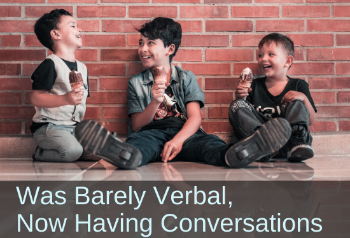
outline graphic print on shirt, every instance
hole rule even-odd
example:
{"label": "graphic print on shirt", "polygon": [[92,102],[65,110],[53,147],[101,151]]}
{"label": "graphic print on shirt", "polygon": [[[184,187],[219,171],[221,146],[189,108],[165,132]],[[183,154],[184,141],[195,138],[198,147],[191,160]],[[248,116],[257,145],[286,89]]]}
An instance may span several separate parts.
{"label": "graphic print on shirt", "polygon": [[167,117],[180,117],[182,113],[181,114],[177,108],[177,102],[174,95],[172,97],[170,93],[169,95],[166,93],[165,92],[163,99],[163,101],[159,106],[156,113],[155,112],[154,120],[159,120],[163,119]]}
{"label": "graphic print on shirt", "polygon": [[276,107],[268,107],[262,108],[261,106],[255,107],[257,106],[254,106],[256,110],[257,111],[261,113],[265,116],[269,118],[273,118],[278,117],[281,115],[281,107],[283,111],[287,105],[283,104],[281,106],[277,105]]}

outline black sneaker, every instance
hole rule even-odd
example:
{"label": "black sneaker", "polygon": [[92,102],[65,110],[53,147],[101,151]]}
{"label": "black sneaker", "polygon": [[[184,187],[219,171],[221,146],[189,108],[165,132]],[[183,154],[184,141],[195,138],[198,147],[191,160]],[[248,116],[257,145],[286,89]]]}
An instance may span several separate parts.
{"label": "black sneaker", "polygon": [[141,164],[142,156],[140,151],[135,147],[119,140],[116,136],[112,134],[104,127],[96,122],[89,120],[84,120],[77,124],[75,131],[75,135],[77,139],[84,149],[98,156],[119,168],[126,169],[134,169]]}
{"label": "black sneaker", "polygon": [[291,137],[289,141],[289,147],[290,151],[288,152],[287,157],[288,161],[293,162],[299,162],[313,157],[314,156],[314,152],[311,146],[307,144],[307,135],[308,137],[307,131],[304,126],[300,125],[294,125],[292,128],[292,133]]}
{"label": "black sneaker", "polygon": [[275,118],[263,124],[254,134],[247,138],[243,140],[238,142],[229,148],[226,153],[225,158],[227,165],[234,168],[241,168],[245,167],[251,163],[261,158],[276,152],[286,144],[291,134],[291,129],[290,125],[288,121],[282,118]]}

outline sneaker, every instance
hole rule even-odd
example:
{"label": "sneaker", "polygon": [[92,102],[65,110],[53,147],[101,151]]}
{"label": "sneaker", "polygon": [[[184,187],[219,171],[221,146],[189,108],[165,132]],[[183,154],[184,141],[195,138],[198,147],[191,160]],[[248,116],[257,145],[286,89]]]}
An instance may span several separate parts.
{"label": "sneaker", "polygon": [[243,140],[238,142],[229,148],[226,153],[225,158],[227,165],[234,168],[242,168],[259,159],[268,155],[270,155],[276,152],[286,144],[291,134],[291,128],[289,122],[283,118],[275,118],[263,124],[254,134],[247,138]]}
{"label": "sneaker", "polygon": [[38,146],[37,146],[33,154],[32,153],[32,158],[33,162],[38,160],[35,158],[35,154],[38,148]]}
{"label": "sneaker", "polygon": [[289,146],[290,150],[287,155],[287,157],[288,161],[293,162],[300,162],[307,159],[311,158],[314,156],[314,152],[311,146],[307,144],[307,135],[308,137],[307,131],[304,126],[300,125],[294,125],[292,128],[292,133],[291,137],[289,141]]}
{"label": "sneaker", "polygon": [[123,142],[116,137],[115,134],[111,134],[107,129],[100,124],[91,120],[84,120],[76,125],[75,134],[77,139],[84,149],[91,153],[96,155],[119,168],[126,169],[134,169],[141,164],[142,156],[140,152],[137,148],[133,146]]}

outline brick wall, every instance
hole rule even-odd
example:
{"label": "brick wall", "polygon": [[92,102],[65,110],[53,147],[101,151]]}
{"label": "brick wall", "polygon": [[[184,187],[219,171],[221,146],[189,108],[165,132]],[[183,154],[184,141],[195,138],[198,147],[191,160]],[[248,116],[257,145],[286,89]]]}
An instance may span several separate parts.
{"label": "brick wall", "polygon": [[34,21],[44,13],[56,8],[64,8],[72,13],[78,20],[79,27],[84,31],[83,42],[84,47],[76,53],[77,59],[85,62],[89,70],[90,78],[91,96],[88,100],[86,118],[98,120],[119,134],[126,134],[128,121],[127,117],[126,98],[127,81],[133,75],[143,70],[137,55],[138,35],[134,29],[152,17],[163,16],[174,18],[181,23],[184,32],[181,47],[174,61],[185,69],[194,72],[206,96],[206,107],[202,112],[204,129],[208,132],[231,133],[232,129],[227,119],[227,109],[234,96],[234,89],[238,82],[238,76],[243,68],[249,66],[257,73],[256,56],[257,44],[262,37],[269,32],[282,32],[290,36],[296,45],[295,63],[288,74],[304,79],[309,83],[313,97],[318,109],[317,121],[312,127],[312,131],[350,131],[350,0],[0,0],[0,134],[28,134],[34,109],[30,102],[31,84],[30,75],[39,63],[49,54],[48,50],[42,47],[33,33]]}

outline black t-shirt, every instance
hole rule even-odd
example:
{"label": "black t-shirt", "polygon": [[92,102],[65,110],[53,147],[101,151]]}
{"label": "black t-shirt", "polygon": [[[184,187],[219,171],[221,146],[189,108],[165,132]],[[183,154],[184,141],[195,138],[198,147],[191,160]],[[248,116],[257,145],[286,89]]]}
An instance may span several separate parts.
{"label": "black t-shirt", "polygon": [[284,106],[281,102],[282,98],[287,92],[292,90],[300,92],[306,95],[312,106],[317,113],[317,110],[315,106],[309,90],[309,86],[308,83],[301,79],[296,79],[286,76],[290,79],[281,94],[274,97],[268,90],[265,83],[266,77],[253,80],[253,82],[251,86],[252,90],[247,97],[247,101],[254,105],[257,111],[261,112],[263,114],[268,117],[273,117],[271,118],[277,117],[281,114],[281,110]]}
{"label": "black t-shirt", "polygon": [[[38,67],[34,72],[31,77],[32,81],[33,79],[32,85],[32,89],[35,90],[46,90],[50,92],[55,82],[57,75],[55,68],[54,62],[50,59],[45,59]],[[33,122],[30,128],[31,132],[32,134],[42,126],[47,124],[49,123],[39,123]],[[72,62],[62,59],[72,72],[72,70],[78,71],[77,70],[77,62]],[[90,96],[89,93],[89,83],[88,78],[87,76],[88,92],[88,97]]]}
{"label": "black t-shirt", "polygon": [[164,130],[168,128],[171,128],[182,129],[183,125],[184,125],[186,120],[184,115],[177,103],[175,97],[172,92],[170,85],[165,91],[166,96],[164,96],[165,98],[161,104],[159,106],[152,122],[141,128],[140,131],[143,131],[153,129],[159,129]]}

